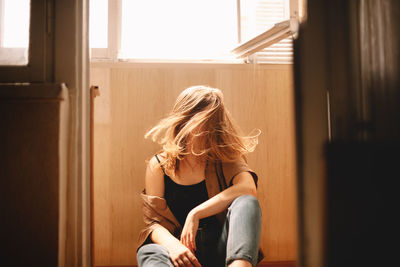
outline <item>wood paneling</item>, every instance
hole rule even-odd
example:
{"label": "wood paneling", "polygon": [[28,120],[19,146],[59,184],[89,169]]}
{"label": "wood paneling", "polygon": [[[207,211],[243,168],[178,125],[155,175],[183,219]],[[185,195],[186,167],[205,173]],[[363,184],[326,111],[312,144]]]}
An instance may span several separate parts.
{"label": "wood paneling", "polygon": [[171,109],[178,94],[188,86],[201,84],[219,88],[223,91],[226,105],[246,134],[258,127],[262,132],[259,138],[259,144],[255,152],[249,155],[249,164],[259,175],[258,195],[263,213],[262,237],[261,244],[268,261],[295,261],[297,256],[295,162],[293,88],[292,69],[290,65],[282,65],[176,64],[140,64],[126,63],[116,64],[98,63],[91,66],[91,83],[100,87],[100,96],[95,98],[94,139],[94,219],[95,265],[136,265],[136,244],[137,236],[142,224],[141,204],[139,194],[144,185],[145,160],[159,149],[159,146],[143,138],[144,134],[148,130]]}

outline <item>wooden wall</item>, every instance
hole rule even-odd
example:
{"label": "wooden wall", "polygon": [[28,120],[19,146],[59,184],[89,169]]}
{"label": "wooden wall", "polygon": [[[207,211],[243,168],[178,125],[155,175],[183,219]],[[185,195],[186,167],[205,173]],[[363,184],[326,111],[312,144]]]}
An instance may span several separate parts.
{"label": "wooden wall", "polygon": [[256,151],[249,155],[249,164],[259,175],[258,197],[263,211],[262,239],[261,244],[268,261],[295,261],[297,256],[296,189],[293,88],[292,65],[195,64],[118,63],[92,63],[91,72],[91,85],[99,85],[100,95],[95,100],[94,125],[94,261],[96,266],[136,265],[136,242],[138,233],[142,225],[141,203],[139,195],[144,186],[145,160],[159,149],[157,145],[143,138],[145,132],[149,129],[170,110],[178,94],[188,86],[203,84],[221,89],[224,93],[226,105],[246,134],[256,127],[262,130]]}

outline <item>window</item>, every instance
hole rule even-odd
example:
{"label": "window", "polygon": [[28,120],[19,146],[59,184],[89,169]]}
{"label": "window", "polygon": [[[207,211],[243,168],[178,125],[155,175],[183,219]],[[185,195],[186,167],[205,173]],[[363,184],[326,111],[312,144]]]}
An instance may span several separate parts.
{"label": "window", "polygon": [[89,37],[90,47],[95,48],[108,48],[108,0],[94,0],[96,1],[91,1],[89,10],[90,14],[89,17],[90,21],[90,25],[96,25],[94,26],[90,28],[90,35]]}
{"label": "window", "polygon": [[43,0],[37,0],[33,1],[27,0],[0,0],[0,74],[2,82],[12,83],[17,82],[37,82],[50,81],[53,76],[52,72],[53,56],[53,28],[54,17],[53,15],[54,5],[53,1]]}
{"label": "window", "polygon": [[12,66],[21,65],[28,65],[29,32],[30,16],[30,0],[0,0],[0,65],[8,65]]}
{"label": "window", "polygon": [[[92,59],[120,60],[155,60],[167,61],[171,60],[186,61],[231,61],[266,63],[292,63],[292,36],[295,29],[292,24],[297,15],[299,0],[155,0],[91,0],[91,35]],[[264,36],[269,29],[274,32],[276,38],[270,40],[266,47],[259,46],[249,55],[241,53],[234,53],[236,48],[250,40],[256,39]],[[277,22],[281,29],[284,21],[290,24],[285,29],[273,30]],[[95,45],[95,40],[100,40],[101,37],[103,46]],[[108,33],[108,47],[105,41]]]}
{"label": "window", "polygon": [[229,52],[237,43],[237,30],[232,25],[237,25],[237,14],[235,1],[229,0],[160,0],[122,0],[121,47],[119,57],[124,59],[135,58],[160,59],[223,59],[229,57]]}

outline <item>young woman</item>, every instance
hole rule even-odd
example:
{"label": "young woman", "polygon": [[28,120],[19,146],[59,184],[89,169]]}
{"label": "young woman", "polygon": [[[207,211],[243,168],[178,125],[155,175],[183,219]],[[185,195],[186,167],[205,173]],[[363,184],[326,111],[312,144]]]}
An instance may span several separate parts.
{"label": "young woman", "polygon": [[222,92],[218,89],[202,86],[194,86],[186,89],[179,95],[171,113],[148,132],[145,136],[162,145],[162,151],[151,158],[146,169],[145,188],[142,194],[145,227],[141,232],[139,238],[139,248],[137,254],[139,267],[159,266],[255,266],[260,259],[259,250],[261,219],[261,212],[256,196],[257,175],[248,167],[244,155],[253,151],[257,143],[257,135],[247,137],[242,135],[224,105]]}

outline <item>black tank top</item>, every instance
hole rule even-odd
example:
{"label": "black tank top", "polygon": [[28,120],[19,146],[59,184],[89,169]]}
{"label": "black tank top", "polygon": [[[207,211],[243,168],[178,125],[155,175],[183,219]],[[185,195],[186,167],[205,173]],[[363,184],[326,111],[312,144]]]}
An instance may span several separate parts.
{"label": "black tank top", "polygon": [[[189,185],[183,185],[175,183],[164,171],[164,197],[166,201],[168,206],[181,225],[183,227],[188,213],[195,207],[199,205],[209,199],[207,190],[205,180],[195,184]],[[199,227],[206,225],[218,223],[215,216],[211,216],[200,220],[199,223]],[[160,161],[157,155],[155,155],[158,161]]]}

